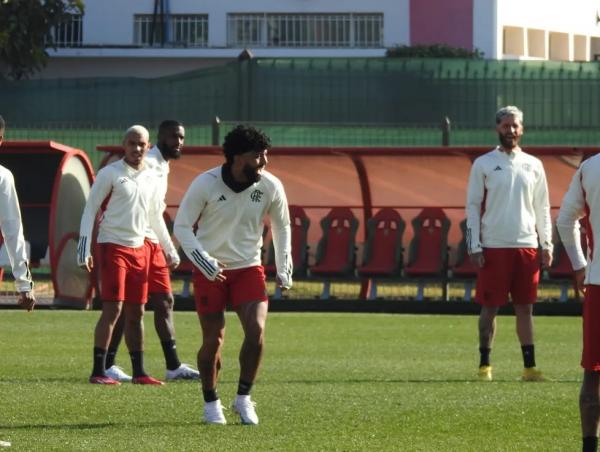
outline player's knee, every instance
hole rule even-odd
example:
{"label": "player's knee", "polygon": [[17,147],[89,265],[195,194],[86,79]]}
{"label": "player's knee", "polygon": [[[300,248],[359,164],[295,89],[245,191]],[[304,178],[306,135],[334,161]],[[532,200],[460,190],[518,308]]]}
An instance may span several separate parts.
{"label": "player's knee", "polygon": [[144,312],[142,304],[141,306],[140,304],[138,308],[137,304],[135,307],[132,307],[128,309],[126,309],[125,314],[125,320],[128,324],[135,323],[140,323],[142,320]]}
{"label": "player's knee", "polygon": [[591,372],[585,371],[579,398],[579,403],[582,413],[592,413],[595,417],[600,411],[600,382],[597,372]]}
{"label": "player's knee", "polygon": [[256,345],[262,345],[264,338],[264,326],[260,324],[256,323],[246,328],[246,332],[245,337],[246,341]]}
{"label": "player's knee", "polygon": [[150,294],[150,301],[153,307],[155,314],[166,316],[170,315],[170,312],[173,308],[174,302],[174,298],[172,294]]}
{"label": "player's knee", "polygon": [[212,354],[217,353],[223,345],[224,339],[222,335],[212,335],[210,336],[205,336],[203,341],[202,348]]}
{"label": "player's knee", "polygon": [[600,411],[600,396],[597,391],[582,391],[579,398],[581,409],[592,410],[596,412]]}

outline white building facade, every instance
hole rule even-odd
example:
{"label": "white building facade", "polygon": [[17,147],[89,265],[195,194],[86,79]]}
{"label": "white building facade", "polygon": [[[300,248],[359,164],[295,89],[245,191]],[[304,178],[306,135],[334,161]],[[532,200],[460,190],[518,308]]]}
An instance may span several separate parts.
{"label": "white building facade", "polygon": [[188,71],[233,60],[246,48],[258,57],[383,57],[387,48],[395,46],[439,43],[481,51],[488,59],[526,59],[572,61],[591,61],[600,56],[600,0],[448,0],[253,0],[244,2],[229,0],[85,0],[85,15],[55,31],[59,49],[52,51],[49,65],[39,76],[45,78],[95,76],[124,76],[155,77]]}

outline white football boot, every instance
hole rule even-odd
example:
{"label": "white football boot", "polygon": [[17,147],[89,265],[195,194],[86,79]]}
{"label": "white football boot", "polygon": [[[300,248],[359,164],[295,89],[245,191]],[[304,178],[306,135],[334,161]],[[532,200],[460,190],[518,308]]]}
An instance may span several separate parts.
{"label": "white football boot", "polygon": [[194,369],[187,364],[182,363],[177,369],[173,370],[166,370],[166,380],[170,381],[173,380],[199,380],[200,375],[199,371]]}
{"label": "white football boot", "polygon": [[257,425],[259,421],[257,414],[255,410],[256,403],[252,401],[249,395],[237,395],[232,405],[233,410],[240,415],[241,423],[247,425]]}
{"label": "white football boot", "polygon": [[122,382],[128,382],[132,381],[132,377],[124,372],[124,370],[120,367],[116,365],[114,365],[105,370],[106,377],[107,376],[114,380]]}
{"label": "white football boot", "polygon": [[219,398],[215,402],[205,402],[204,407],[204,414],[203,419],[205,423],[210,424],[214,424],[225,425],[227,422],[225,417],[223,413],[223,407]]}

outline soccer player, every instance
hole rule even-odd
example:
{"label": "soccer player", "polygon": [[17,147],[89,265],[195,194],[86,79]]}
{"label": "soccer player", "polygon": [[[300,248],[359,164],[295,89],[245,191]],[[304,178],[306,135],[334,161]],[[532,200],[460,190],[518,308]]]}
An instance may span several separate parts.
{"label": "soccer player", "polygon": [[[150,259],[148,287],[149,295],[148,305],[154,308],[154,326],[161,342],[166,364],[166,380],[192,379],[199,380],[199,372],[188,365],[180,362],[177,354],[173,314],[173,298],[170,279],[170,269],[156,235],[150,227],[145,235],[150,249]],[[160,124],[157,139],[157,144],[147,152],[144,163],[157,171],[158,183],[156,194],[161,202],[166,202],[166,195],[168,187],[169,161],[180,159],[185,136],[184,126],[179,122],[174,120],[165,120]],[[131,377],[124,372],[120,367],[114,364],[117,350],[123,334],[123,316],[120,317],[114,330],[107,354],[106,367],[106,374],[113,379],[121,381],[130,381]]]}
{"label": "soccer player", "polygon": [[99,243],[101,256],[99,264],[101,287],[102,313],[95,329],[94,364],[90,382],[96,384],[120,384],[105,374],[106,356],[113,328],[122,310],[125,318],[125,339],[130,353],[133,370],[133,383],[144,384],[163,384],[163,382],[147,375],[143,363],[143,325],[142,321],[148,288],[148,262],[149,248],[145,243],[147,224],[151,225],[165,251],[168,264],[176,263],[179,258],[166,228],[162,215],[165,206],[154,193],[158,184],[155,171],[144,164],[144,157],[149,147],[149,134],[144,127],[136,125],[127,130],[123,141],[124,157],[100,170],[92,187],[82,215],[78,248],[78,263],[91,271],[95,264],[91,253],[92,233],[96,216],[102,204],[108,199],[105,210],[99,222],[97,242]]}
{"label": "soccer player", "polygon": [[[0,165],[0,228],[9,259],[18,294],[17,303],[28,311],[33,311],[36,301],[33,288],[33,283],[27,257],[19,204],[12,173],[6,168]],[[0,146],[2,145],[6,125],[4,119],[0,115]],[[10,447],[12,442],[0,440],[0,447]]]}
{"label": "soccer player", "polygon": [[552,230],[547,183],[544,169],[540,160],[523,152],[519,145],[523,132],[523,114],[516,106],[507,106],[496,112],[496,130],[501,144],[494,149],[474,160],[469,178],[466,208],[467,222],[467,244],[471,260],[478,269],[476,300],[481,306],[479,321],[479,335],[480,365],[478,373],[479,380],[492,381],[492,368],[490,364],[490,354],[496,331],[496,317],[499,307],[506,304],[510,293],[516,317],[516,328],[522,351],[524,366],[522,381],[541,381],[545,378],[536,367],[533,330],[532,305],[536,301],[540,269],[540,259],[538,251],[538,235],[541,248],[541,261],[544,267],[550,267],[552,260]]}
{"label": "soccer player", "polygon": [[[13,174],[6,168],[0,165],[0,228],[11,266],[16,288],[18,293],[17,302],[28,311],[33,311],[36,302],[33,288],[34,286],[29,268],[18,197],[16,192]],[[0,115],[0,147],[2,144],[6,125],[4,119]]]}
{"label": "soccer player", "polygon": [[[577,290],[584,291],[583,314],[583,348],[581,364],[584,370],[579,402],[584,451],[597,451],[599,424],[600,426],[600,331],[597,326],[600,319],[600,261],[597,257],[600,250],[594,235],[600,228],[600,154],[584,161],[574,175],[568,190],[564,197],[557,221],[557,229],[573,267]],[[589,245],[587,262],[582,249],[580,238],[579,219],[584,218]]]}
{"label": "soccer player", "polygon": [[[198,356],[204,402],[204,421],[211,424],[226,424],[216,387],[225,328],[224,312],[228,304],[237,314],[244,332],[244,340],[239,354],[240,374],[237,394],[232,407],[240,416],[242,424],[258,424],[259,420],[250,394],[263,354],[264,332],[268,308],[265,274],[260,259],[262,242],[263,220],[266,214],[270,215],[276,256],[277,282],[282,289],[289,289],[292,284],[291,233],[287,200],[281,181],[265,170],[270,140],[264,133],[252,127],[240,125],[229,132],[224,141],[223,148],[226,161],[224,165],[212,169],[196,177],[185,194],[175,220],[174,232],[183,249],[195,266],[193,279],[195,302],[202,331],[203,340]],[[197,230],[194,236],[193,228],[197,221]]]}

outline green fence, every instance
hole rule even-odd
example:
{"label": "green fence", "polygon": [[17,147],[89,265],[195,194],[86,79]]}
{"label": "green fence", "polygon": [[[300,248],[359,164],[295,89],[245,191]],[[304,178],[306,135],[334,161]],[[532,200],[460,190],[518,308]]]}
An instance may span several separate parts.
{"label": "green fence", "polygon": [[498,107],[509,104],[518,105],[525,113],[526,133],[523,144],[597,145],[600,140],[600,63],[579,63],[380,58],[376,59],[254,59],[158,79],[113,78],[9,81],[0,80],[0,112],[8,122],[7,139],[50,139],[86,150],[96,164],[100,159],[94,152],[97,145],[119,143],[124,129],[137,122],[153,129],[165,118],[177,118],[187,126],[187,144],[199,145],[212,143],[210,124],[215,116],[222,118],[221,137],[231,125],[239,121],[257,124],[273,137],[274,145],[340,146],[437,146],[443,143],[441,125],[446,116],[451,120],[449,143],[453,145],[492,145],[497,141],[493,129],[493,116]]}
{"label": "green fence", "polygon": [[[253,122],[270,136],[275,146],[394,146],[442,146],[444,135],[440,124],[432,124],[420,126],[388,125],[372,126],[361,124],[290,124]],[[103,154],[95,150],[98,145],[118,145],[121,141],[126,127],[106,129],[96,128],[72,128],[58,125],[34,128],[14,128],[9,125],[5,134],[7,140],[51,140],[63,143],[86,151],[96,168]],[[600,127],[596,129],[561,129],[527,128],[523,140],[523,145],[545,145],[600,146]],[[448,145],[483,145],[493,147],[497,142],[497,137],[492,126],[484,129],[464,128],[451,126],[448,136]],[[204,125],[186,125],[186,145],[212,145],[212,129],[210,124]],[[219,128],[219,142],[236,123],[232,122],[222,122]],[[151,129],[151,136],[156,137],[156,129]]]}
{"label": "green fence", "polygon": [[377,59],[258,59],[232,63],[174,76],[152,79],[118,78],[0,81],[0,112],[16,127],[32,127],[65,124],[74,127],[120,128],[134,122],[155,126],[165,117],[176,117],[189,124],[208,124],[215,115],[229,121],[347,124],[435,124],[448,115],[456,126],[472,128],[488,128],[497,107],[513,103],[524,110],[526,124],[531,127],[562,128],[596,128],[600,122],[600,62],[578,63],[381,58]]}

